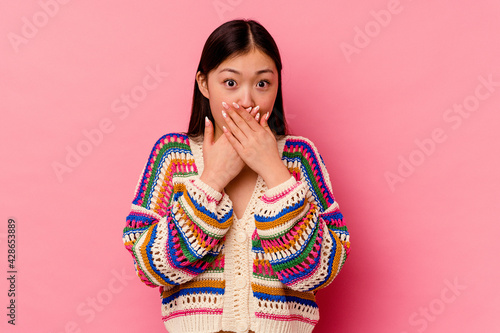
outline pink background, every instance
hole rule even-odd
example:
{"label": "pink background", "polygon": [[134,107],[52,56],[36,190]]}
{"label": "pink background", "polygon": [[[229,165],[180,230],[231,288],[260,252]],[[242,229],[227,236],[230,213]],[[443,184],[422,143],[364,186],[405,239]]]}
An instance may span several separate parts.
{"label": "pink background", "polygon": [[[121,234],[140,172],[154,143],[163,133],[187,130],[195,72],[205,39],[219,25],[234,18],[256,18],[274,37],[282,53],[285,111],[293,134],[307,136],[317,145],[331,174],[333,187],[351,234],[352,252],[343,270],[333,284],[317,295],[322,318],[314,332],[489,332],[498,331],[499,287],[499,229],[498,208],[500,182],[499,133],[500,80],[499,1],[378,1],[264,1],[232,0],[202,1],[69,1],[56,7],[55,0],[1,2],[0,49],[1,219],[0,240],[2,277],[0,281],[1,331],[24,332],[163,332],[158,291],[145,286],[134,275],[133,261],[122,245]],[[7,219],[12,216],[17,222],[17,326],[7,325]],[[163,73],[144,90],[142,81],[155,69]],[[126,107],[121,96],[132,93],[137,97],[133,107]],[[69,151],[81,150],[80,160],[66,161]],[[66,166],[65,172],[56,173],[53,165]],[[84,133],[95,133],[91,144]]]}

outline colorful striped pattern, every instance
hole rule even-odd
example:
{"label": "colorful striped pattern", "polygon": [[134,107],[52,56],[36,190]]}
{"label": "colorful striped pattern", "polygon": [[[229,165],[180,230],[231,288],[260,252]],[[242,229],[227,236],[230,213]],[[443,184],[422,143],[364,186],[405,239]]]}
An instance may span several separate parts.
{"label": "colorful striped pattern", "polygon": [[[162,303],[162,319],[169,330],[198,330],[201,328],[219,330],[226,285],[224,277],[224,251],[225,235],[233,223],[232,203],[226,194],[214,190],[200,180],[192,149],[193,145],[202,145],[200,141],[179,133],[169,133],[160,138],[154,146],[137,185],[131,211],[126,220],[123,237],[125,247],[133,257],[137,275],[149,287],[160,287]],[[255,224],[250,255],[253,265],[251,276],[251,291],[257,305],[252,320],[260,321],[258,327],[269,332],[295,331],[311,332],[319,319],[319,312],[314,295],[316,291],[329,285],[338,274],[348,256],[350,247],[349,236],[337,203],[333,195],[329,176],[322,158],[311,141],[303,137],[287,136],[281,157],[291,174],[290,179],[260,195],[251,224]]]}
{"label": "colorful striped pattern", "polygon": [[125,246],[134,257],[138,274],[147,285],[172,287],[189,281],[202,272],[215,260],[223,245],[221,240],[232,223],[232,209],[227,198],[218,204],[222,198],[215,198],[202,192],[206,185],[188,177],[198,175],[187,136],[173,133],[161,137],[154,146],[137,187],[131,213],[127,217],[127,224],[123,232]]}
{"label": "colorful striped pattern", "polygon": [[255,213],[255,217],[257,232],[264,254],[264,258],[268,260],[280,281],[292,289],[300,291],[316,291],[330,284],[343,266],[350,249],[349,235],[343,221],[342,215],[332,193],[329,176],[321,156],[309,139],[296,137],[288,139],[283,151],[282,158],[286,163],[293,177],[289,180],[287,186],[274,188],[266,192],[261,198],[261,209]]}

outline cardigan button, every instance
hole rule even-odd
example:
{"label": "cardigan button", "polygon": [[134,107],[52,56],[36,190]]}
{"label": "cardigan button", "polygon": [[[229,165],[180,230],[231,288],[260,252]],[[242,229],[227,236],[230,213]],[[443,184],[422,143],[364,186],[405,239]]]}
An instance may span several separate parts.
{"label": "cardigan button", "polygon": [[248,324],[247,323],[243,323],[243,322],[239,324],[238,325],[238,332],[247,332],[248,328]]}
{"label": "cardigan button", "polygon": [[236,277],[235,285],[236,289],[241,289],[245,287],[246,285],[246,281],[244,277],[238,277],[237,279]]}
{"label": "cardigan button", "polygon": [[239,231],[241,232],[236,233],[236,241],[240,243],[243,243],[246,239],[246,235],[243,231]]}

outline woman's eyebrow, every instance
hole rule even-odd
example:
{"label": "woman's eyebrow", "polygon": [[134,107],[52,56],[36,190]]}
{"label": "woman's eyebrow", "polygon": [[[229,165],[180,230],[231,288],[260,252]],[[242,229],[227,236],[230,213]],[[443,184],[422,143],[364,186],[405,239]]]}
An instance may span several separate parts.
{"label": "woman's eyebrow", "polygon": [[[255,72],[256,75],[259,75],[265,73],[269,73],[274,74],[274,71],[271,69],[267,68]],[[234,69],[230,68],[225,68],[219,71],[219,73],[221,73],[225,71],[234,73],[240,75],[242,74],[238,71]]]}

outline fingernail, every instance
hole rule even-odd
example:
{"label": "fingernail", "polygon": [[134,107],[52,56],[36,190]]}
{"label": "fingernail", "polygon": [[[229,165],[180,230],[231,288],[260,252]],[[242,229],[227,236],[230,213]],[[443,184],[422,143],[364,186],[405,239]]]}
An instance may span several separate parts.
{"label": "fingernail", "polygon": [[250,107],[245,110],[248,112],[250,112],[252,109],[252,107]]}
{"label": "fingernail", "polygon": [[260,114],[260,113],[257,113],[255,118],[257,122],[258,120],[259,122]]}
{"label": "fingernail", "polygon": [[229,107],[226,102],[223,101],[222,104],[224,108],[229,109]]}
{"label": "fingernail", "polygon": [[224,126],[223,125],[223,130],[224,132],[228,132],[227,128]]}
{"label": "fingernail", "polygon": [[223,110],[222,109],[222,114],[225,119],[227,116],[226,112]]}
{"label": "fingernail", "polygon": [[235,102],[233,102],[233,106],[238,109],[239,107],[239,105]]}
{"label": "fingernail", "polygon": [[260,106],[256,106],[254,109],[254,111],[258,111],[260,108]]}
{"label": "fingernail", "polygon": [[269,112],[267,112],[265,117],[266,119],[267,121],[269,117]]}
{"label": "fingernail", "polygon": [[208,126],[210,125],[210,122],[207,116],[205,116],[205,125]]}

